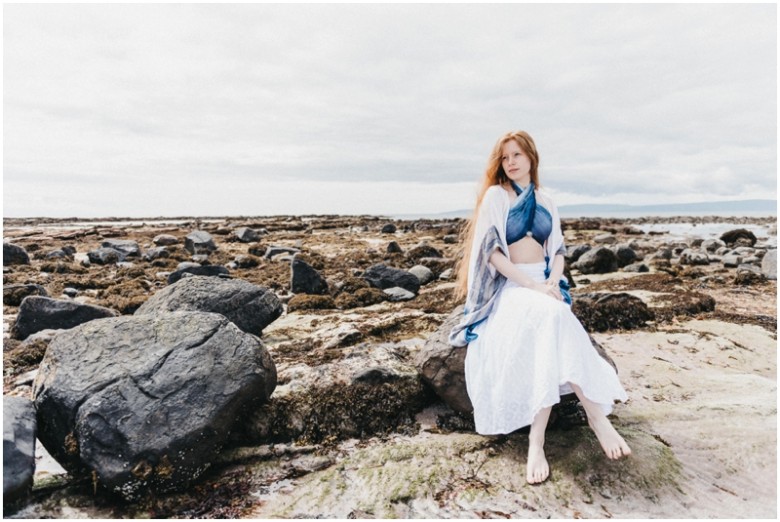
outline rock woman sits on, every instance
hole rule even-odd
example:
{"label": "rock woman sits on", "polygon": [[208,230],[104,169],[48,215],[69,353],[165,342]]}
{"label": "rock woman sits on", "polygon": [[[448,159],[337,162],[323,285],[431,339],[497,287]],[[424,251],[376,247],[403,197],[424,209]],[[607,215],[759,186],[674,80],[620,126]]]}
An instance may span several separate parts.
{"label": "rock woman sits on", "polygon": [[467,390],[473,405],[476,431],[484,435],[505,434],[530,425],[527,477],[529,483],[542,483],[550,474],[543,447],[546,427],[552,406],[560,401],[560,396],[574,392],[582,403],[591,426],[608,458],[617,459],[630,454],[631,450],[607,418],[615,401],[627,401],[627,396],[612,366],[599,356],[581,324],[571,311],[568,283],[563,275],[565,250],[558,212],[550,196],[540,189],[538,172],[539,158],[534,141],[526,132],[520,131],[501,136],[491,153],[478,197],[474,216],[468,225],[463,258],[458,276],[458,292],[466,297],[464,317],[450,333],[450,343],[457,346],[468,345],[465,366]]}

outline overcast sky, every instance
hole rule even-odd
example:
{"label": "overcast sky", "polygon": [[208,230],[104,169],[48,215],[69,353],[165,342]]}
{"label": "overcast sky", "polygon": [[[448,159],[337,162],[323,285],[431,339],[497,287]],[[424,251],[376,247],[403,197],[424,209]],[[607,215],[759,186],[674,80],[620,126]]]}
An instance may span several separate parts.
{"label": "overcast sky", "polygon": [[3,5],[3,217],[41,216],[64,217],[400,213],[440,212],[473,207],[476,187],[494,142],[506,131],[524,129],[535,138],[541,157],[541,179],[561,205],[580,203],[646,204],[777,197],[777,17],[775,4],[429,5],[119,5]]}

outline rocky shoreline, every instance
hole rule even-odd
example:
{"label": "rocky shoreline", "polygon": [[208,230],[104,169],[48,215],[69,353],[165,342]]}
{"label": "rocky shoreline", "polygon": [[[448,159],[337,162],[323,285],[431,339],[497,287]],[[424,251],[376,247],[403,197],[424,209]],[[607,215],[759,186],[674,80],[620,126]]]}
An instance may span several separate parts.
{"label": "rocky shoreline", "polygon": [[[4,515],[18,518],[121,517],[473,517],[680,516],[776,516],[767,482],[777,478],[756,455],[776,452],[776,434],[765,425],[777,415],[765,398],[776,385],[776,218],[679,217],[675,218],[563,219],[574,312],[617,368],[632,400],[616,408],[615,425],[636,450],[631,460],[616,465],[603,459],[576,403],[561,403],[549,439],[553,478],[538,488],[524,484],[524,432],[494,438],[475,435],[464,401],[457,351],[437,340],[460,303],[451,297],[462,219],[395,220],[363,216],[130,219],[4,219],[4,397],[33,398],[38,412],[37,435],[70,473],[39,465],[32,484],[23,483],[16,503],[5,502]],[[725,461],[742,450],[763,478],[760,486],[741,487],[745,472],[737,467],[711,470],[691,437],[676,431],[685,418],[709,427],[707,415],[725,409],[751,432],[740,442],[727,426],[711,426],[712,459]],[[227,348],[263,354],[236,389],[205,390],[202,382],[225,382],[227,359],[196,373]],[[700,379],[744,392],[743,380],[754,380],[747,409],[713,401],[715,390],[696,390],[695,368]],[[137,346],[154,331],[156,342],[117,371],[118,345]],[[209,421],[191,428],[185,420],[210,417],[197,397],[230,397]],[[642,229],[643,225],[690,224],[686,237]],[[143,418],[149,410],[169,416],[165,422],[128,428],[126,419]],[[437,357],[446,361],[444,378],[432,378],[424,368]],[[699,223],[724,225],[717,236],[696,234]],[[197,448],[197,458],[174,458],[173,448]],[[106,461],[120,449],[127,454],[122,462]],[[187,434],[209,432],[208,444]],[[49,459],[38,442],[37,463]],[[113,371],[118,377],[100,381],[96,376]],[[113,363],[88,371],[94,360]],[[111,474],[112,465],[132,472]],[[68,428],[52,428],[55,417]],[[694,500],[704,487],[706,502]],[[70,411],[55,402],[79,405]],[[70,439],[79,443],[69,454]]]}

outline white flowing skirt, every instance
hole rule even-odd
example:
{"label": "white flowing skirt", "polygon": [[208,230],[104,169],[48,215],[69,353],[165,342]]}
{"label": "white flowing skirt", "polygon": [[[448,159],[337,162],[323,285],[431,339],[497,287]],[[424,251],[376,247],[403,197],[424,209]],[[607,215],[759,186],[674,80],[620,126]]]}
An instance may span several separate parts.
{"label": "white flowing skirt", "polygon": [[[507,281],[497,298],[490,316],[472,330],[478,337],[468,345],[465,366],[467,390],[473,406],[476,431],[484,435],[505,434],[529,425],[540,410],[558,403],[561,396],[572,392],[569,382],[578,385],[588,399],[598,404],[607,415],[611,412],[614,401],[624,401],[628,398],[612,366],[599,356],[582,325],[565,302]],[[545,262],[531,264],[515,265],[536,281],[544,282]]]}

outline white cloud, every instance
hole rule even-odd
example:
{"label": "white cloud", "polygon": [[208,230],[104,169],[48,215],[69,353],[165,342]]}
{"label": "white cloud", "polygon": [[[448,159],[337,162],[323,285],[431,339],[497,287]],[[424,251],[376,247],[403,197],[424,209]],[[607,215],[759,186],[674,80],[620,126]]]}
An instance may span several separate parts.
{"label": "white cloud", "polygon": [[[185,214],[221,214],[241,189],[261,180],[267,186],[286,180],[325,188],[328,182],[436,183],[443,191],[429,205],[444,210],[462,208],[448,187],[475,185],[495,140],[506,131],[522,128],[532,133],[541,152],[543,181],[550,187],[586,201],[621,194],[622,202],[638,204],[684,194],[695,200],[776,193],[776,5],[712,5],[335,5],[7,4],[4,11],[4,215],[44,215],[53,207],[34,202],[57,200],[68,186],[70,215],[91,213],[90,196],[137,193],[134,207],[115,206],[107,212],[134,215],[143,190],[179,190],[188,183],[209,187],[210,197]],[[343,205],[327,212],[360,213],[356,201],[331,198]],[[419,212],[415,203],[399,198],[394,213]],[[144,212],[169,215],[164,207],[145,206]],[[278,189],[275,204],[294,192]],[[291,214],[298,202],[284,199]]]}

